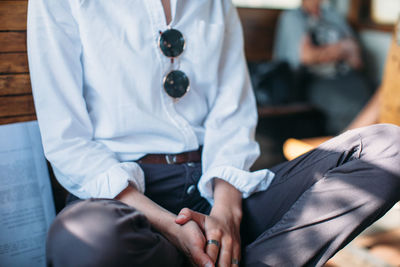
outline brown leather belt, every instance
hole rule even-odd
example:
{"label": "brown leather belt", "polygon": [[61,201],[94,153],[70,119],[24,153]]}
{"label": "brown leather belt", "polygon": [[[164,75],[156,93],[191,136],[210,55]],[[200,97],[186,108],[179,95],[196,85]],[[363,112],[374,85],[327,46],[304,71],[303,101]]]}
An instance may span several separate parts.
{"label": "brown leather belt", "polygon": [[191,151],[175,154],[148,154],[136,161],[139,163],[150,164],[180,164],[190,162],[201,162],[201,155],[202,147],[199,148],[199,149],[195,151]]}

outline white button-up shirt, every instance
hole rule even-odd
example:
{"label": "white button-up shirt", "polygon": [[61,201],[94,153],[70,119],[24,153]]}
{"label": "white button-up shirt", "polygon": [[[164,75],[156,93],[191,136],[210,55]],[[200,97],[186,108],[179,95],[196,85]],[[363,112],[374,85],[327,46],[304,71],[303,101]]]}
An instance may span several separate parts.
{"label": "white button-up shirt", "polygon": [[[244,197],[268,187],[274,175],[268,170],[249,172],[250,167],[259,155],[259,148],[254,139],[257,112],[244,58],[242,33],[237,13],[230,0],[171,0],[172,22],[167,26],[161,0],[30,0],[28,12],[28,54],[33,93],[46,156],[51,163],[57,178],[64,187],[80,198],[98,197],[113,198],[132,182],[141,192],[145,191],[145,177],[139,165],[133,162],[148,153],[177,153],[194,150],[203,144],[202,161],[203,174],[198,185],[201,195],[212,203],[213,192],[212,180],[217,177],[230,183],[242,192]],[[159,33],[169,27],[179,30],[184,36],[186,43],[185,51],[172,63],[158,48]],[[173,69],[178,69],[186,73],[190,80],[191,90],[176,102],[166,94],[162,85],[163,76]]]}

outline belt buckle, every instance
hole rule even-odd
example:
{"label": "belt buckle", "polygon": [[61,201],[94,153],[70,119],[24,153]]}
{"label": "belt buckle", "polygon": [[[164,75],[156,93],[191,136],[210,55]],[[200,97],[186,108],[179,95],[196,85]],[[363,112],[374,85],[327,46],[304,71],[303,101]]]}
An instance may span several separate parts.
{"label": "belt buckle", "polygon": [[175,164],[177,161],[177,156],[175,155],[174,155],[169,154],[165,155],[165,157],[167,164]]}

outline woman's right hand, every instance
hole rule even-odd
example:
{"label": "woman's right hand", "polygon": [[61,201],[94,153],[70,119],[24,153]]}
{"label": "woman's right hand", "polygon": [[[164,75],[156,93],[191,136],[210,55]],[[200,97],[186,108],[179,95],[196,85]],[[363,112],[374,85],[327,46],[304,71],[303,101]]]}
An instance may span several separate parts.
{"label": "woman's right hand", "polygon": [[170,230],[168,234],[166,234],[167,238],[186,255],[189,259],[193,266],[210,267],[215,267],[210,257],[206,254],[205,250],[206,244],[206,239],[203,233],[196,222],[190,221],[183,225],[174,224]]}
{"label": "woman's right hand", "polygon": [[144,214],[155,229],[162,233],[166,238],[186,255],[194,266],[209,267],[215,267],[210,257],[206,254],[205,249],[206,240],[204,235],[197,223],[192,220],[184,225],[179,225],[175,223],[176,215],[159,206],[154,202],[141,193],[134,186],[129,186],[121,192],[116,198],[116,199],[125,203],[135,208]]}

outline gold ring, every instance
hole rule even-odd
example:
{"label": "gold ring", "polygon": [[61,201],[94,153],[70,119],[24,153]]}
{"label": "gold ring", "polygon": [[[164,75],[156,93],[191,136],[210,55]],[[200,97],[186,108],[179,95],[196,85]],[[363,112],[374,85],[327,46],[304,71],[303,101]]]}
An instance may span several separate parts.
{"label": "gold ring", "polygon": [[207,241],[207,245],[212,244],[217,245],[215,246],[220,247],[220,245],[219,241],[212,239],[208,240]]}
{"label": "gold ring", "polygon": [[239,260],[238,259],[234,259],[234,257],[231,261],[231,264],[234,265],[239,265]]}

